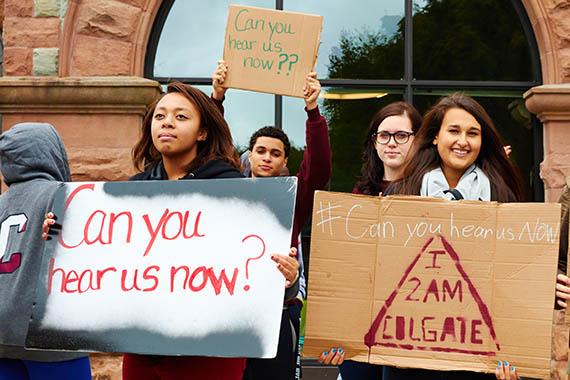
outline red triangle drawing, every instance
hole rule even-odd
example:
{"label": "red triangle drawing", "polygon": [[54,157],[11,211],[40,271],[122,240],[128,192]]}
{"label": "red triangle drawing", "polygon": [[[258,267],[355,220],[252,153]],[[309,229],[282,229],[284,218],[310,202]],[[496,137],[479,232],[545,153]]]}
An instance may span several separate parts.
{"label": "red triangle drawing", "polygon": [[[364,342],[370,349],[374,346],[379,346],[412,350],[461,353],[474,355],[495,356],[497,352],[488,348],[494,346],[500,351],[492,319],[488,308],[460,262],[459,256],[450,243],[440,234],[428,239],[406,270],[395,288],[387,298],[364,338]],[[437,304],[437,310],[440,315],[421,315],[421,304]],[[471,302],[477,306],[472,309],[478,311],[475,318],[470,312],[471,317],[461,315],[461,311],[467,309]],[[450,280],[431,276],[442,271],[452,272],[456,278]],[[402,287],[409,284],[416,285],[411,291]]]}

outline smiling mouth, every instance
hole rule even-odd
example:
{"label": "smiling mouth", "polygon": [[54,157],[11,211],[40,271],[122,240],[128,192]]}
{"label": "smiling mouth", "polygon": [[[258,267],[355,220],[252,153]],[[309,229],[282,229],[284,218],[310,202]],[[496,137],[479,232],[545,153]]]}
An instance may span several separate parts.
{"label": "smiling mouth", "polygon": [[459,149],[452,149],[452,152],[457,156],[462,158],[467,156],[470,152],[469,150]]}

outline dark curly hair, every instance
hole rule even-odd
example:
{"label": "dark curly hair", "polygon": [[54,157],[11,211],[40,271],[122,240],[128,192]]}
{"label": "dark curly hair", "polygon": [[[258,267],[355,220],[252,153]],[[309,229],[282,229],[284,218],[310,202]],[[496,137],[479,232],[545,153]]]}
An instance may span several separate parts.
{"label": "dark curly hair", "polygon": [[275,138],[281,140],[284,146],[285,153],[285,158],[289,157],[291,147],[290,142],[288,137],[282,129],[277,127],[269,126],[265,126],[254,132],[250,139],[248,150],[253,152],[253,148],[259,137],[268,137]]}

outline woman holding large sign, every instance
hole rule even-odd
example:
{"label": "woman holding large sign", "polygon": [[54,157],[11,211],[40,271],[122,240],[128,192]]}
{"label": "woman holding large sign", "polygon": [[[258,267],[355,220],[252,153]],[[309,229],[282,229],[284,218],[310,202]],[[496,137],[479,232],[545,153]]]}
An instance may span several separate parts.
{"label": "woman holding large sign", "polygon": [[[141,136],[133,150],[133,160],[135,167],[144,171],[132,177],[131,180],[179,180],[226,178],[241,178],[238,156],[233,146],[230,130],[222,115],[211,100],[202,92],[192,87],[175,81],[169,85],[166,93],[148,111],[142,124]],[[242,358],[225,358],[186,356],[177,357],[125,354],[123,362],[123,379],[128,380],[161,379],[184,379],[241,380],[246,360]]]}
{"label": "woman holding large sign", "polygon": [[[384,193],[392,182],[401,178],[403,170],[408,158],[408,153],[414,140],[415,133],[419,130],[421,123],[421,116],[415,108],[406,102],[394,102],[380,109],[371,120],[364,144],[364,151],[362,157],[363,162],[360,176],[354,188],[353,193],[369,195],[378,195]],[[319,360],[326,364],[339,365],[340,372],[343,380],[357,379],[362,380],[377,380],[381,378],[383,366],[349,360],[344,361],[345,354],[342,347],[334,347],[322,354]]]}
{"label": "woman holding large sign", "polygon": [[[427,196],[455,200],[461,199],[506,202],[517,202],[523,199],[522,183],[517,171],[505,151],[503,142],[491,119],[482,106],[473,99],[460,93],[456,93],[442,99],[425,115],[422,126],[416,136],[410,155],[410,160],[404,171],[403,179],[395,183],[388,189],[389,193]],[[401,369],[393,367],[384,367],[383,378],[392,380],[408,378],[439,379],[489,378],[493,375],[458,372],[446,373],[416,369]],[[515,367],[506,362],[499,361],[496,370],[496,378],[501,379],[518,379]]]}
{"label": "woman holding large sign", "polygon": [[[429,196],[455,200],[461,199],[506,202],[516,202],[522,200],[522,188],[520,180],[497,131],[487,113],[475,100],[462,94],[454,94],[440,100],[425,116],[422,126],[416,135],[409,156],[409,162],[403,172],[403,179],[394,183],[388,187],[386,193]],[[432,371],[420,369],[404,369],[386,366],[382,370],[368,376],[346,376],[343,372],[343,379],[359,378],[393,380],[415,378],[428,379],[484,379],[493,378],[492,374],[455,371]],[[495,372],[496,379],[519,379],[515,366],[506,361],[499,360]],[[344,362],[344,352],[337,350],[324,352],[320,357],[325,363],[338,364]],[[558,284],[557,289],[558,305],[565,307],[565,301],[568,297],[567,287]],[[566,282],[567,277],[559,275],[558,282]],[[483,343],[475,339],[472,332],[471,343]],[[426,339],[425,330],[422,338],[412,337],[412,340]],[[378,330],[373,330],[371,334],[372,339]],[[398,331],[405,331],[402,323]],[[401,317],[399,322],[407,323]],[[409,327],[410,337],[413,330]],[[400,334],[400,339],[405,338]]]}

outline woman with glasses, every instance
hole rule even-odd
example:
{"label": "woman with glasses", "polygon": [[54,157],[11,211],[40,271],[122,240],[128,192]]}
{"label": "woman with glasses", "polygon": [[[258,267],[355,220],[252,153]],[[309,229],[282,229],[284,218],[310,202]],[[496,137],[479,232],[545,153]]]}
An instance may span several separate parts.
{"label": "woman with glasses", "polygon": [[[415,133],[419,130],[421,123],[421,116],[415,108],[406,102],[395,102],[384,107],[377,112],[372,119],[365,139],[362,160],[361,174],[354,188],[352,193],[371,195],[379,195],[385,192],[391,182],[401,178],[402,174]],[[343,380],[378,380],[382,378],[382,366],[348,360],[344,362],[344,352],[342,347],[336,347],[322,353],[319,360],[326,364],[339,365],[340,372]]]}
{"label": "woman with glasses", "polygon": [[[366,194],[376,194],[380,193],[418,195],[444,198],[508,202],[514,202],[523,200],[522,185],[516,169],[508,158],[502,139],[486,111],[474,99],[459,93],[441,99],[425,116],[420,129],[405,128],[401,123],[399,131],[408,132],[408,139],[395,128],[386,128],[391,118],[385,117],[374,131],[372,124],[368,136],[371,141],[366,142],[362,175],[354,191]],[[485,379],[493,378],[511,380],[519,380],[515,366],[506,361],[499,361],[494,375],[490,374],[458,371],[435,371],[420,369],[408,369],[344,361],[344,353],[341,348],[334,348],[320,356],[324,363],[339,364],[343,380],[358,379],[391,380],[420,379],[424,380]],[[374,175],[372,169],[377,161],[376,155],[382,162],[383,173]],[[397,153],[402,153],[403,157],[399,166]]]}
{"label": "woman with glasses", "polygon": [[384,107],[376,113],[371,122],[364,145],[364,151],[362,157],[363,163],[360,176],[353,191],[355,193],[371,195],[378,195],[385,192],[389,184],[393,181],[401,178],[404,165],[415,135],[421,124],[421,116],[414,107],[405,102],[395,102]]}

